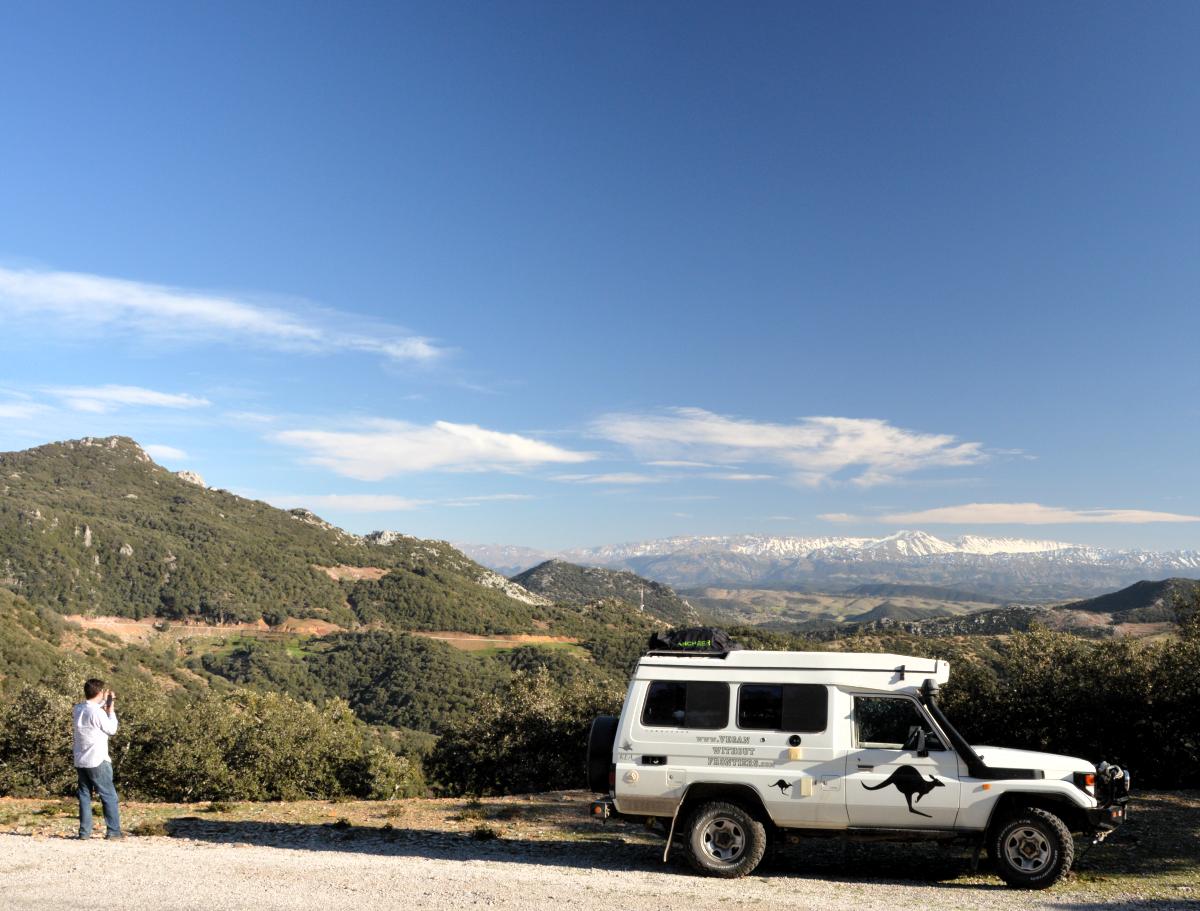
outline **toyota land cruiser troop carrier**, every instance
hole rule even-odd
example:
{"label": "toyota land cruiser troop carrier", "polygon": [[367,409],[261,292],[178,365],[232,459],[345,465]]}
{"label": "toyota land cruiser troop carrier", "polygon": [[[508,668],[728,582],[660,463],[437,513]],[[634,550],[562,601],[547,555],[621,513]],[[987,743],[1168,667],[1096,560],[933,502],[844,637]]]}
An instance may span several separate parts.
{"label": "toyota land cruiser troop carrier", "polygon": [[[650,651],[638,663],[619,718],[604,715],[593,722],[588,749],[589,788],[608,795],[590,805],[593,817],[638,817],[667,829],[666,858],[674,838],[682,841],[690,864],[700,872],[727,878],[752,872],[765,854],[768,838],[836,832],[849,836],[969,842],[986,851],[1001,877],[1013,888],[1047,888],[1069,871],[1075,852],[1074,832],[1099,842],[1125,819],[1130,777],[1117,766],[1058,755],[968,744],[937,705],[938,687],[950,679],[946,661],[886,654],[820,653],[740,650],[673,650]],[[692,639],[683,644],[710,646],[711,638]]]}

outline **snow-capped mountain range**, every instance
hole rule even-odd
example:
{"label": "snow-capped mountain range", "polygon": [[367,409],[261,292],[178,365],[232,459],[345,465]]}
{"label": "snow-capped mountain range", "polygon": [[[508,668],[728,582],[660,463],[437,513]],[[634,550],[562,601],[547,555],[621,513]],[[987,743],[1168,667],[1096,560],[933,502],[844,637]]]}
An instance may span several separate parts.
{"label": "snow-capped mountain range", "polygon": [[1143,579],[1170,576],[1200,577],[1200,551],[1155,552],[1113,549],[1054,541],[985,537],[973,535],[944,539],[922,531],[902,531],[880,538],[840,537],[788,537],[757,535],[679,537],[550,553],[519,547],[457,545],[472,558],[509,575],[552,556],[579,564],[626,569],[682,589],[715,585],[746,587],[759,586],[840,589],[866,582],[892,582],[947,585],[1011,599],[1052,599],[1089,596]]}

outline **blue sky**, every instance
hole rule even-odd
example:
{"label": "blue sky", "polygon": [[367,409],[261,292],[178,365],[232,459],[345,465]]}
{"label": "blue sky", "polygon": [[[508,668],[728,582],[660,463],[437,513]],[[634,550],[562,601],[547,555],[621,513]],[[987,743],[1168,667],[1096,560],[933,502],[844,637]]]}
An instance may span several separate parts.
{"label": "blue sky", "polygon": [[304,505],[356,532],[383,527],[456,540],[560,547],[696,533],[885,534],[906,527],[1156,548],[1200,547],[1196,454],[1200,447],[1200,54],[1200,6],[1190,3],[834,4],[402,3],[6,5],[0,54],[0,450],[85,435],[130,434],[170,467],[196,469],[212,484],[284,505]]}

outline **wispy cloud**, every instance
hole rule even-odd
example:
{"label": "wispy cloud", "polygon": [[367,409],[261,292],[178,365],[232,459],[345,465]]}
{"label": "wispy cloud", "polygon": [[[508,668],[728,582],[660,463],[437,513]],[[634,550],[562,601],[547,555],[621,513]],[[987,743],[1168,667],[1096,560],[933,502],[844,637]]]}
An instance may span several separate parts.
{"label": "wispy cloud", "polygon": [[308,462],[326,467],[342,475],[362,480],[375,481],[400,474],[432,470],[455,471],[476,471],[525,469],[548,463],[564,464],[585,462],[594,457],[589,453],[573,451],[522,435],[491,430],[479,426],[441,421],[425,426],[390,420],[366,421],[362,429],[354,431],[292,430],[277,433],[272,438],[279,442],[306,451]]}
{"label": "wispy cloud", "polygon": [[446,350],[427,338],[402,332],[394,327],[376,325],[349,314],[306,306],[303,312],[280,306],[266,305],[239,295],[213,293],[84,273],[5,268],[0,265],[0,314],[10,320],[35,318],[42,330],[52,327],[48,320],[58,317],[69,327],[104,325],[116,331],[131,331],[171,339],[263,344],[282,349],[321,352],[353,350],[379,355],[393,361],[425,363],[438,359]]}
{"label": "wispy cloud", "polygon": [[205,407],[211,404],[207,399],[185,393],[167,393],[136,386],[114,385],[93,386],[47,387],[44,392],[59,399],[66,406],[74,410],[95,413],[107,413],[122,407],[130,406],[184,409]]}
{"label": "wispy cloud", "polygon": [[1057,524],[1130,524],[1200,522],[1200,516],[1136,509],[1108,508],[1093,508],[1077,509],[1049,506],[1036,503],[971,503],[961,505],[935,508],[910,512],[892,513],[872,518],[839,513],[826,514],[819,517],[828,521],[844,522],[857,521],[878,521],[898,525],[947,524],[966,525],[989,524],[1048,525]]}
{"label": "wispy cloud", "polygon": [[730,465],[742,463],[781,465],[795,481],[811,486],[839,477],[861,486],[873,486],[922,469],[971,465],[985,458],[981,443],[959,441],[953,435],[918,432],[897,427],[883,420],[839,417],[807,417],[790,424],[771,423],[723,416],[698,408],[677,408],[658,413],[605,415],[593,423],[593,431],[600,436],[628,447],[638,456],[660,462],[664,460],[711,463]]}
{"label": "wispy cloud", "polygon": [[389,494],[362,493],[358,494],[282,495],[269,496],[268,501],[283,508],[306,508],[316,511],[326,510],[345,513],[382,513],[420,509],[430,504],[430,501]]}
{"label": "wispy cloud", "polygon": [[183,450],[169,445],[161,444],[147,444],[142,447],[147,454],[157,460],[179,461],[188,458],[187,453]]}
{"label": "wispy cloud", "polygon": [[42,405],[32,402],[21,400],[19,401],[0,401],[0,419],[15,420],[23,420],[34,416],[44,409]]}
{"label": "wispy cloud", "polygon": [[589,474],[566,474],[554,476],[553,480],[571,483],[619,485],[635,485],[661,483],[671,479],[663,476],[657,476],[631,472],[613,472],[611,473]]}
{"label": "wispy cloud", "polygon": [[523,501],[535,499],[533,495],[528,494],[501,493],[497,494],[474,495],[455,498],[444,501],[444,505],[458,508],[465,507],[474,507],[493,502],[510,502]]}
{"label": "wispy cloud", "polygon": [[445,499],[421,499],[386,493],[356,493],[352,494],[271,494],[266,497],[267,501],[283,508],[303,507],[318,512],[323,510],[335,513],[384,513],[415,510],[442,506],[457,508],[480,506],[490,502],[520,501],[534,499],[533,495],[509,493],[475,495]]}

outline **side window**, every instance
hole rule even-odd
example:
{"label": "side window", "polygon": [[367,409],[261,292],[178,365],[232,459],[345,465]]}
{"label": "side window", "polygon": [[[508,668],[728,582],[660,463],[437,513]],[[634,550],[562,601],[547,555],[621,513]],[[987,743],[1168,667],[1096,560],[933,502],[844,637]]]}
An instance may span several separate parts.
{"label": "side window", "polygon": [[729,687],[727,683],[704,682],[660,681],[651,683],[647,693],[643,714],[643,724],[654,727],[676,727],[700,729],[719,729],[727,726],[729,711]]}
{"label": "side window", "polygon": [[745,729],[766,730],[779,730],[803,733],[817,733],[826,730],[828,711],[828,692],[826,686],[814,684],[744,684],[739,688],[738,727]]}
{"label": "side window", "polygon": [[854,700],[854,715],[857,733],[857,746],[878,749],[903,749],[914,734],[914,727],[927,730],[928,726],[912,701],[908,698],[856,696]]}

